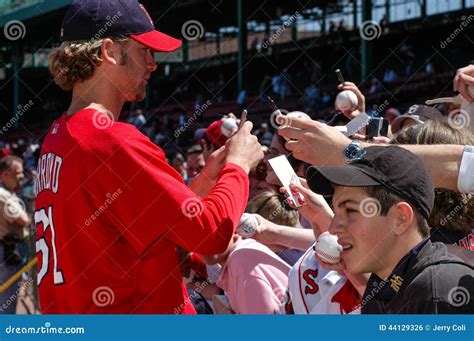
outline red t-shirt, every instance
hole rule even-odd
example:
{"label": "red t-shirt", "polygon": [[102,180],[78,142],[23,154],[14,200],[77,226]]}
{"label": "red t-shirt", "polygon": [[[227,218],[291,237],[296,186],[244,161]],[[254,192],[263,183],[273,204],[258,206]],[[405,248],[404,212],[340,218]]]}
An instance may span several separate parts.
{"label": "red t-shirt", "polygon": [[[163,151],[130,124],[113,122],[104,114],[87,108],[70,116],[65,115],[53,123],[44,141],[39,162],[35,221],[37,229],[38,281],[41,308],[44,313],[195,313],[187,295],[178,266],[176,243],[188,250],[206,255],[224,252],[248,200],[248,176],[238,165],[228,164],[223,167],[217,183],[206,197],[200,198],[186,186],[180,176],[166,161]],[[187,210],[194,205],[195,210]]]}

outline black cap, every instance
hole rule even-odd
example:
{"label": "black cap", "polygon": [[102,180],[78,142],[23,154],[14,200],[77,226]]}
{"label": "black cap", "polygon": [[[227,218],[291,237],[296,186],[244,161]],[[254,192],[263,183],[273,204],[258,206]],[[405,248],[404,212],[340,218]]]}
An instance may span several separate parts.
{"label": "black cap", "polygon": [[63,20],[61,32],[61,41],[77,41],[96,40],[123,35],[128,36],[155,51],[169,52],[175,50],[181,46],[181,41],[156,30],[152,19],[143,5],[134,0],[75,0],[69,7]]}
{"label": "black cap", "polygon": [[431,177],[421,160],[414,154],[398,146],[372,146],[365,149],[366,153],[361,159],[355,160],[344,166],[325,166],[319,167],[313,166],[309,168],[306,174],[308,184],[311,190],[322,195],[332,195],[334,191],[333,185],[353,187],[384,186],[391,192],[406,200],[416,208],[428,220],[434,205],[434,188]]}

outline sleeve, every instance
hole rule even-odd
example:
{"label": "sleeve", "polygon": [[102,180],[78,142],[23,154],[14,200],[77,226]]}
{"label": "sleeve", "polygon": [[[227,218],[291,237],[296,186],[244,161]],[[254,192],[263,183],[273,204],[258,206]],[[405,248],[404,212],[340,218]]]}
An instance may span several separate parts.
{"label": "sleeve", "polygon": [[158,239],[163,238],[181,246],[188,251],[204,254],[214,254],[224,252],[244,210],[248,197],[248,176],[238,165],[228,164],[222,168],[217,183],[206,197],[202,198],[194,194],[184,183],[179,175],[167,162],[161,149],[156,146],[147,138],[132,128],[123,129],[126,133],[107,134],[100,143],[104,146],[100,153],[96,151],[86,154],[92,158],[88,175],[84,181],[92,201],[96,207],[103,205],[105,199],[109,204],[105,211],[111,222],[134,248],[140,254]]}
{"label": "sleeve", "polygon": [[430,267],[417,276],[407,289],[405,293],[404,301],[415,314],[463,314],[472,313],[474,306],[474,271],[470,267],[453,263],[448,263]]}
{"label": "sleeve", "polygon": [[462,193],[470,193],[474,192],[474,146],[465,146],[462,156],[461,164],[460,166],[458,178],[458,190]]}

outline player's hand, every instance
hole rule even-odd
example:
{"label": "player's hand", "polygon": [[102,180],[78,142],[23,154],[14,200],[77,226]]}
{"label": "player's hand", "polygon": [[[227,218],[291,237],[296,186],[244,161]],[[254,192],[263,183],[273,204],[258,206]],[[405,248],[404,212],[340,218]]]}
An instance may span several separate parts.
{"label": "player's hand", "polygon": [[227,151],[227,155],[225,163],[233,163],[238,165],[244,169],[248,173],[257,166],[264,156],[262,149],[257,137],[251,134],[251,132],[253,125],[250,121],[246,121],[240,129],[231,138],[227,140],[225,147]]}
{"label": "player's hand", "polygon": [[[305,179],[300,178],[301,185],[295,183],[290,185],[290,190],[295,194],[301,193],[304,201],[302,206],[298,208],[294,205],[290,197],[285,201],[293,208],[298,210],[313,226],[318,228],[321,233],[327,231],[334,215],[332,210],[322,195],[317,194],[310,190]],[[280,193],[286,193],[284,186],[280,188]]]}
{"label": "player's hand", "polygon": [[[337,88],[342,91],[347,90],[349,90],[355,93],[357,97],[358,101],[357,111],[361,112],[365,112],[365,97],[360,90],[354,83],[345,81],[347,82],[345,82],[341,84],[339,84]],[[355,116],[354,112],[352,111],[345,111],[347,112],[343,112],[345,116],[351,117]]]}
{"label": "player's hand", "polygon": [[453,83],[453,87],[454,91],[459,91],[464,98],[470,102],[474,102],[474,94],[468,91],[468,87],[470,86],[474,88],[474,64],[465,67],[457,70]]}
{"label": "player's hand", "polygon": [[285,148],[293,153],[293,156],[298,159],[314,165],[341,165],[345,163],[343,155],[343,151],[349,144],[352,141],[335,128],[313,120],[303,120],[294,118],[291,122],[291,126],[283,127],[278,130],[278,134],[289,140],[285,144]]}

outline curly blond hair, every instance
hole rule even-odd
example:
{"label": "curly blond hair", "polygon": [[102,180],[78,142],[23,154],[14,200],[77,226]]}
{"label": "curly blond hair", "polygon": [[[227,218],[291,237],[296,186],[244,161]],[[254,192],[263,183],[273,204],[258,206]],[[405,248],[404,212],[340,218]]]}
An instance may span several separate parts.
{"label": "curly blond hair", "polygon": [[[101,57],[101,46],[104,39],[95,39],[87,41],[78,41],[64,42],[58,47],[53,49],[49,55],[49,70],[54,79],[55,83],[64,90],[71,90],[76,82],[82,82],[92,77],[96,68],[101,65],[103,61]],[[129,40],[126,36],[110,38],[114,41],[120,43]]]}

